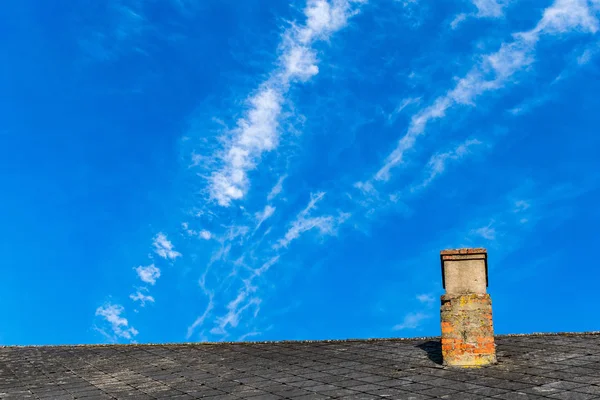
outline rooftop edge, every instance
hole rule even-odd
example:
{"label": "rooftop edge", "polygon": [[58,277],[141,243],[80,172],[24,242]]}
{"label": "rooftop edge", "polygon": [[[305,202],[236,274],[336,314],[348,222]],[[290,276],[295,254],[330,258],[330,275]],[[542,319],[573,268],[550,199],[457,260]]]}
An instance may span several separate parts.
{"label": "rooftop edge", "polygon": [[[147,346],[196,346],[219,345],[244,345],[267,344],[298,344],[321,343],[344,343],[367,342],[383,342],[406,341],[435,340],[439,340],[441,336],[430,336],[428,337],[394,338],[376,338],[354,339],[334,339],[312,340],[293,340],[271,341],[224,342],[186,342],[164,343],[141,343],[119,344],[71,344],[49,345],[0,345],[0,349],[7,348],[47,348],[70,347],[124,347]],[[529,337],[550,336],[600,336],[600,331],[590,331],[588,332],[539,332],[520,334],[506,334],[494,335],[498,338],[507,337]]]}

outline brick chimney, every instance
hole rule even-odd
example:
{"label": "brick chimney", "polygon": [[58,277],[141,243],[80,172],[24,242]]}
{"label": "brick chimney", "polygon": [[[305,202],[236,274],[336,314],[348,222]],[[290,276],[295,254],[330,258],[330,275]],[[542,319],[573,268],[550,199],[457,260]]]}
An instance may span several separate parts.
{"label": "brick chimney", "polygon": [[467,249],[441,250],[442,280],[446,293],[441,296],[441,325],[442,333],[441,340],[443,364],[449,366],[470,367],[488,365],[496,362],[492,317],[491,300],[490,295],[486,291],[488,284],[487,251],[482,248],[471,248]]}

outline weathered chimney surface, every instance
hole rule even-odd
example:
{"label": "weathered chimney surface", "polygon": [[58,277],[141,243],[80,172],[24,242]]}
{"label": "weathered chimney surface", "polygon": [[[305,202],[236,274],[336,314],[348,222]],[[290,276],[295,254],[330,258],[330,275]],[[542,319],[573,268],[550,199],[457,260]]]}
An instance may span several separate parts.
{"label": "weathered chimney surface", "polygon": [[487,269],[487,250],[482,248],[444,250],[440,253],[442,268],[442,279],[446,293],[441,298],[442,355],[444,365],[468,367],[488,365],[496,362],[492,317],[491,298],[486,292],[488,280]]}

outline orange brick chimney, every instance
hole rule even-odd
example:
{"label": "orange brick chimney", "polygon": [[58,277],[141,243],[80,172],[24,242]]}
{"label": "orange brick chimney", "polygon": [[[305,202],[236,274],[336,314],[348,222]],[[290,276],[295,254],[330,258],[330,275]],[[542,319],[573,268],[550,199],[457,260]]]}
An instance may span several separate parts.
{"label": "orange brick chimney", "polygon": [[450,366],[470,367],[488,365],[496,362],[496,357],[492,319],[491,298],[487,291],[488,282],[487,253],[486,249],[480,248],[445,250],[440,253],[442,268],[442,280],[446,293],[441,296],[441,340],[443,364]]}

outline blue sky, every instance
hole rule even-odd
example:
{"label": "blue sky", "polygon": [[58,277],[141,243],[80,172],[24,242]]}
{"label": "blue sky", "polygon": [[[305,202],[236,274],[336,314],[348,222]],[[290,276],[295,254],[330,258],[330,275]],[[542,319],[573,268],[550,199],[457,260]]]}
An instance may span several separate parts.
{"label": "blue sky", "polygon": [[479,246],[488,248],[496,333],[600,330],[597,316],[600,172],[600,0],[369,0],[162,0],[128,0],[52,2],[8,1],[0,18],[0,139],[1,229],[0,344],[41,344],[323,339],[432,336],[439,335],[440,249]]}

